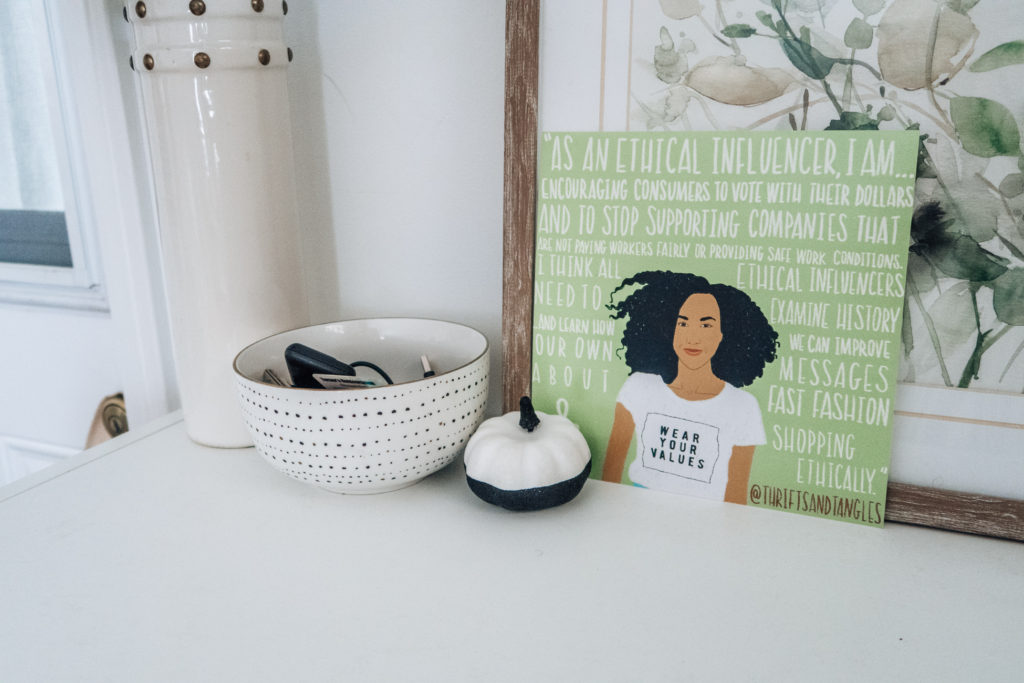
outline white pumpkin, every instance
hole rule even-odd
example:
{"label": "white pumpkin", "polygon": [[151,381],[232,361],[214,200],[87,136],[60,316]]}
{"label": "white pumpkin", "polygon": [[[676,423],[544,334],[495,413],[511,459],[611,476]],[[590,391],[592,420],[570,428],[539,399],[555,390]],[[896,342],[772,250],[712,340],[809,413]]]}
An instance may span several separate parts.
{"label": "white pumpkin", "polygon": [[467,478],[470,488],[480,497],[488,502],[513,510],[537,510],[567,502],[576,496],[582,488],[590,472],[591,456],[588,444],[577,426],[562,416],[535,412],[528,397],[522,397],[519,413],[509,413],[485,421],[468,441],[464,458]]}

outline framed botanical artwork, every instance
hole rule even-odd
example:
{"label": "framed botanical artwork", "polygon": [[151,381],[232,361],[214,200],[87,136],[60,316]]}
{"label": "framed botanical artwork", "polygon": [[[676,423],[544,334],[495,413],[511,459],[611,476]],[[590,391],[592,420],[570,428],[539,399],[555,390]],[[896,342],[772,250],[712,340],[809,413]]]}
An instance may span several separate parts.
{"label": "framed botanical artwork", "polygon": [[899,374],[886,519],[1024,540],[1024,160],[1021,149],[1024,92],[1004,86],[1024,72],[1024,9],[966,0],[705,0],[568,0],[546,3],[533,0],[507,2],[506,65],[504,392],[506,407],[530,391],[538,130],[663,131],[915,130],[920,139],[899,354]]}

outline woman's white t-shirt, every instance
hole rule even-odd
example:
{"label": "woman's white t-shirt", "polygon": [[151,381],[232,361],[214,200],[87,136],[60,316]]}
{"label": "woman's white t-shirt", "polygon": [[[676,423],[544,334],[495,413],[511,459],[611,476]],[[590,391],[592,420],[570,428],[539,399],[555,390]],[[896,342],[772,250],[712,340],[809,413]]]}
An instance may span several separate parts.
{"label": "woman's white t-shirt", "polygon": [[657,374],[633,373],[623,385],[616,400],[630,412],[634,422],[638,454],[628,470],[631,481],[648,488],[723,500],[728,479],[728,466],[733,446],[751,446],[767,443],[758,402],[754,396],[727,383],[719,394],[709,399],[693,401],[684,399],[675,394]]}

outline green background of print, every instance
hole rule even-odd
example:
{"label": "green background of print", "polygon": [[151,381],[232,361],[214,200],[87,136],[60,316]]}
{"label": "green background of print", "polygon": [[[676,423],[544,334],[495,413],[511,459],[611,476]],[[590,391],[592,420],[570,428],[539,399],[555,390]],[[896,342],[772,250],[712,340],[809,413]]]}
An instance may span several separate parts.
{"label": "green background of print", "polygon": [[[646,269],[688,272],[744,290],[763,311],[779,335],[778,357],[746,390],[758,399],[769,444],[757,447],[748,489],[750,504],[881,526],[888,473],[905,278],[919,138],[914,131],[824,132],[563,133],[543,133],[539,157],[532,388],[538,410],[565,414],[581,428],[594,455],[593,477],[600,479],[617,393],[628,375],[621,343],[625,320],[612,320],[606,304],[623,279]],[[812,265],[797,262],[797,250],[814,250],[840,278],[870,273],[897,284],[886,295],[832,294],[812,284]],[[816,391],[835,391],[880,407],[879,424],[858,424],[814,415],[813,400]],[[759,226],[776,213],[834,214],[832,238],[764,236]],[[674,209],[736,211],[735,233],[709,231],[705,223],[676,230],[659,221],[660,212]],[[881,307],[896,316],[889,329],[837,330],[836,311],[844,305]],[[772,145],[802,145],[808,152],[803,173],[782,173],[784,154],[763,173],[760,152]],[[689,201],[650,200],[636,197],[637,181],[690,182]],[[606,187],[625,180],[625,199],[569,199],[554,190],[598,180]],[[840,364],[858,363],[860,378],[869,363],[872,391],[847,380],[842,388],[826,386],[824,364],[831,363],[831,383]],[[852,448],[810,449],[785,442],[782,436],[800,431],[833,434],[826,441],[848,440]],[[888,358],[838,355],[836,336],[888,346]],[[812,182],[849,190],[849,205],[810,204]],[[817,304],[826,327],[801,324],[786,312],[789,302]],[[885,256],[885,267],[832,265],[836,251]],[[858,220],[881,221],[897,226],[883,242],[858,237]],[[878,207],[858,195],[858,186],[871,186],[885,198],[891,190],[902,198],[901,206]],[[783,283],[798,277],[800,292],[778,291],[760,286],[757,278],[773,269]],[[715,148],[745,150],[738,159],[754,168],[726,168]],[[767,183],[798,184],[799,196],[777,193],[769,201]],[[644,165],[643,149],[657,150],[672,150],[662,164]],[[823,153],[826,146],[833,145],[835,173],[824,174]],[[760,247],[760,254],[733,259],[734,250]],[[624,484],[635,455],[635,437],[623,476]],[[752,192],[759,181],[761,195],[735,195],[733,191]],[[839,478],[816,479],[815,474],[828,475],[830,468]],[[799,413],[792,400],[802,391]]]}

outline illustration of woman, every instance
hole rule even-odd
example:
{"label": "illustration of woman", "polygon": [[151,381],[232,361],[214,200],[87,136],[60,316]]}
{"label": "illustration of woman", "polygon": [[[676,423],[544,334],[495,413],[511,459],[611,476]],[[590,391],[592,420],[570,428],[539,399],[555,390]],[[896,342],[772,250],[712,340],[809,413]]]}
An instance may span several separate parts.
{"label": "illustration of woman", "polygon": [[611,295],[636,284],[640,287],[619,302],[608,305],[614,319],[628,318],[622,340],[630,373],[618,395],[601,478],[619,483],[634,434],[637,440],[637,455],[629,469],[629,480],[644,487],[746,504],[747,487],[755,446],[767,443],[757,398],[738,387],[746,386],[762,375],[765,365],[775,359],[778,335],[756,304],[744,292],[725,284],[710,284],[705,278],[691,274],[649,270],[625,279]]}

